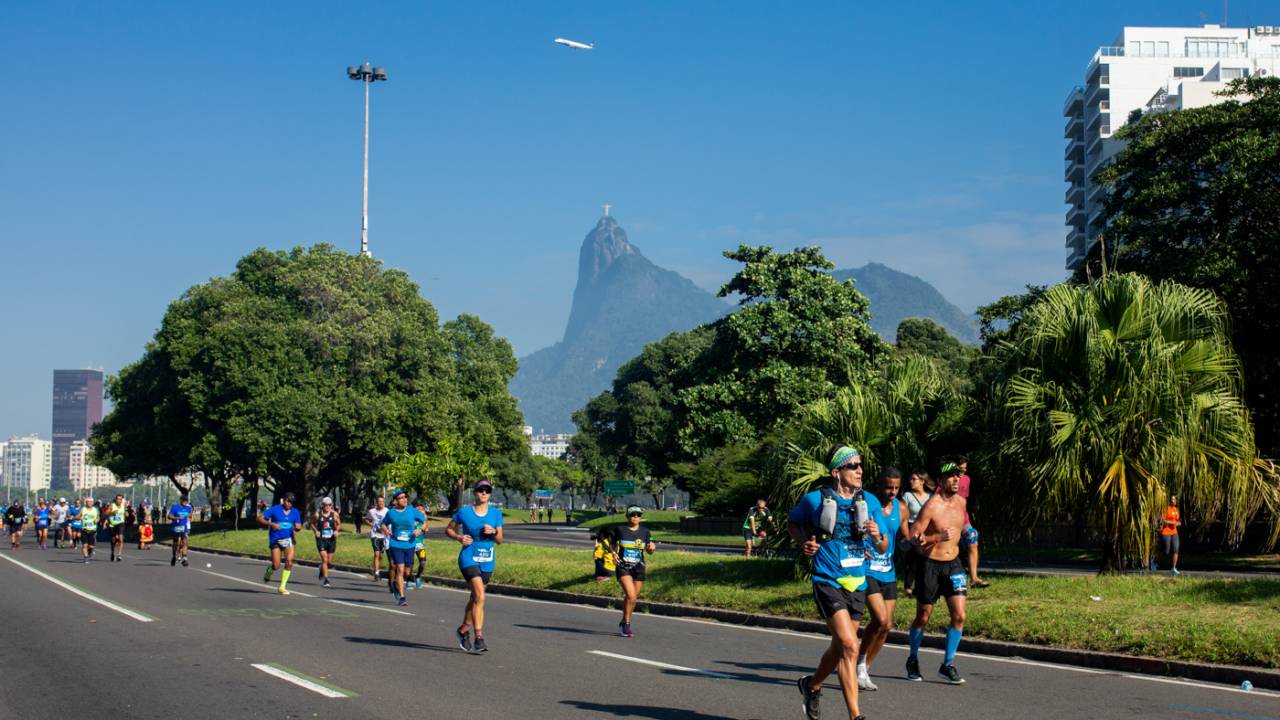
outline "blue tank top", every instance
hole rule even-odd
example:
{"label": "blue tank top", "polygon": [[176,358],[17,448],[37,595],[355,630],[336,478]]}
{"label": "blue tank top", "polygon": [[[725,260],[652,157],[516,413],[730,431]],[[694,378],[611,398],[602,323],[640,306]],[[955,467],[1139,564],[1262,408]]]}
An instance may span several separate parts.
{"label": "blue tank top", "polygon": [[895,582],[896,578],[893,558],[895,550],[896,538],[900,528],[901,520],[899,505],[899,499],[895,497],[888,508],[890,513],[886,516],[883,511],[874,512],[873,516],[881,534],[887,536],[889,540],[885,552],[881,553],[876,551],[874,542],[868,534],[865,539],[867,562],[866,574],[881,582]]}

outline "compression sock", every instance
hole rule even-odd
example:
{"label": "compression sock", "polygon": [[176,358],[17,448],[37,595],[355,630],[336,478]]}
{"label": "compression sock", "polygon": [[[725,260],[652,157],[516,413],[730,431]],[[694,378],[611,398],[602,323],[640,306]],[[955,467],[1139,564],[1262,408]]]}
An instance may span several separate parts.
{"label": "compression sock", "polygon": [[288,582],[291,575],[291,570],[285,569],[282,574],[282,580],[280,586],[281,589],[284,589]]}
{"label": "compression sock", "polygon": [[924,636],[923,628],[919,629],[911,627],[908,632],[910,651],[910,658],[916,658]]}
{"label": "compression sock", "polygon": [[[263,579],[264,582],[270,582],[271,579],[274,572],[274,568],[268,565],[264,574]],[[176,552],[175,557],[176,559]]]}
{"label": "compression sock", "polygon": [[949,627],[946,634],[946,643],[945,664],[952,664],[959,646],[963,632],[963,630]]}

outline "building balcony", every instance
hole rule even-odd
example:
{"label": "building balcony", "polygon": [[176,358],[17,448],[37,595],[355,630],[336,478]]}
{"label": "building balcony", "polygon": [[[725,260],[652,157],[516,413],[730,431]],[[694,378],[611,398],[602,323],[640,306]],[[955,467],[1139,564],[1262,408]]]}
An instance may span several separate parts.
{"label": "building balcony", "polygon": [[1079,226],[1085,219],[1085,213],[1082,205],[1075,205],[1065,213],[1065,223],[1069,226]]}
{"label": "building balcony", "polygon": [[1066,181],[1074,183],[1082,183],[1084,179],[1084,167],[1082,163],[1072,160],[1068,160],[1065,164],[1065,169],[1064,174]]}
{"label": "building balcony", "polygon": [[1083,119],[1082,115],[1075,115],[1068,118],[1067,122],[1064,128],[1064,138],[1071,138],[1081,135],[1083,124]]}
{"label": "building balcony", "polygon": [[1064,194],[1064,203],[1071,205],[1083,205],[1085,198],[1085,185],[1081,183],[1073,183]]}
{"label": "building balcony", "polygon": [[1064,103],[1063,116],[1069,116],[1074,114],[1077,109],[1082,106],[1084,97],[1084,88],[1081,86],[1074,86],[1068,94]]}

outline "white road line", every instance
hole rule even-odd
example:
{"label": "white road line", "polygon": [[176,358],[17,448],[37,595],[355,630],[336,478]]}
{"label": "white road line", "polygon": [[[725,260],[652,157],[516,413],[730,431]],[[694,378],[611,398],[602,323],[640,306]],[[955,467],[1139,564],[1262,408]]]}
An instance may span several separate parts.
{"label": "white road line", "polygon": [[325,599],[326,601],[338,604],[362,609],[375,610],[412,617],[416,616],[412,613],[396,609],[345,601],[334,599]]}
{"label": "white road line", "polygon": [[341,698],[352,697],[350,693],[331,687],[326,686],[307,678],[273,665],[268,664],[254,663],[253,667],[268,674],[329,698]]}
{"label": "white road line", "polygon": [[597,650],[591,650],[587,653],[630,662],[666,669],[701,675],[721,679],[733,679],[731,675],[666,663]]}
{"label": "white road line", "polygon": [[[262,586],[264,584],[204,569],[199,569],[200,572],[219,577],[224,579],[249,585],[258,588],[265,593],[270,592]],[[317,597],[304,592],[291,590],[288,594],[312,598]]]}
{"label": "white road line", "polygon": [[92,594],[6,555],[0,555],[0,557],[74,594],[115,611],[140,622],[152,622],[156,619],[105,599]]}
{"label": "white road line", "polygon": [[1124,674],[1123,677],[1149,681],[1184,685],[1204,689],[1216,689],[1256,696],[1273,697],[1280,697],[1280,693],[1272,692],[1265,690],[1246,690],[1242,688],[1169,678],[1131,674]]}

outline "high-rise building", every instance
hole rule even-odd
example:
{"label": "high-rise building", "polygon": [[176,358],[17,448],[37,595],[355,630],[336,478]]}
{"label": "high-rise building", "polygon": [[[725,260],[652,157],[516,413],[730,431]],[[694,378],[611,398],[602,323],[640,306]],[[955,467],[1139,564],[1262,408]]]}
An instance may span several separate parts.
{"label": "high-rise building", "polygon": [[101,422],[103,417],[103,374],[101,370],[53,370],[52,439],[53,456],[52,479],[56,489],[71,489],[69,459],[70,444],[75,441],[88,439],[94,425]]}
{"label": "high-rise building", "polygon": [[0,442],[0,487],[7,486],[7,482],[5,472],[5,467],[4,459],[7,446],[7,442]]}
{"label": "high-rise building", "polygon": [[76,440],[69,445],[69,473],[72,490],[79,494],[102,487],[113,487],[120,484],[112,472],[105,467],[94,465],[89,462],[90,448],[88,440]]}
{"label": "high-rise building", "polygon": [[34,491],[50,488],[52,444],[33,435],[24,437],[13,437],[5,444],[4,455],[4,476],[6,484],[13,489],[21,488]]}
{"label": "high-rise building", "polygon": [[1123,142],[1111,138],[1136,109],[1145,113],[1207,106],[1223,100],[1216,94],[1232,80],[1249,76],[1276,75],[1280,68],[1280,27],[1229,28],[1208,24],[1198,28],[1125,27],[1111,46],[1100,47],[1093,55],[1084,73],[1084,85],[1071,89],[1065,103],[1065,178],[1069,186],[1064,200],[1070,207],[1066,214],[1066,269],[1077,269],[1102,231],[1102,189],[1091,181],[1102,164],[1120,150]]}

